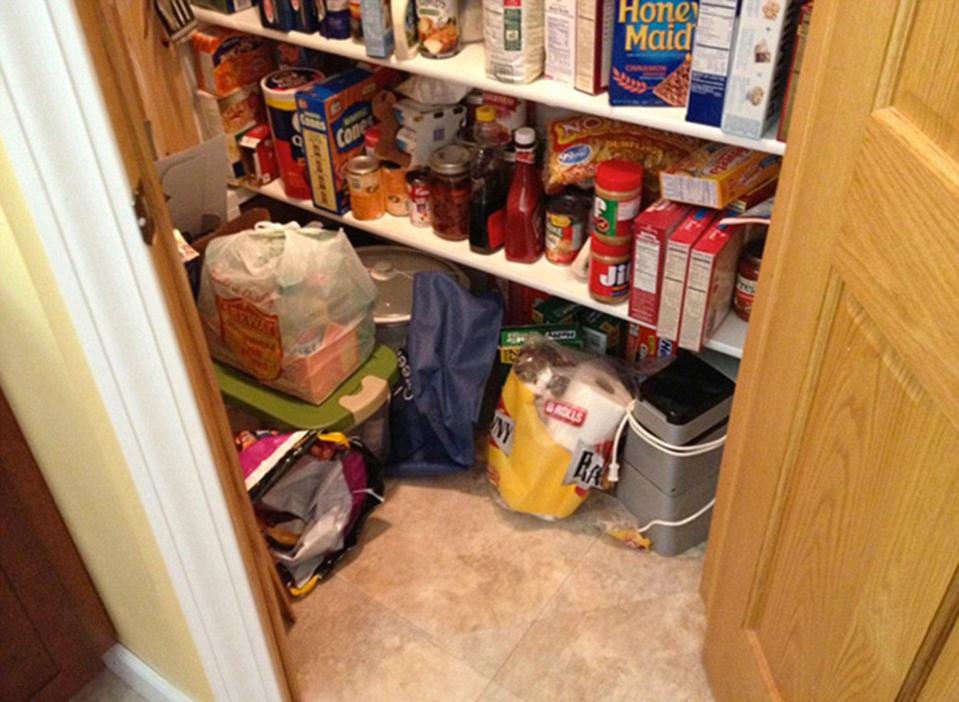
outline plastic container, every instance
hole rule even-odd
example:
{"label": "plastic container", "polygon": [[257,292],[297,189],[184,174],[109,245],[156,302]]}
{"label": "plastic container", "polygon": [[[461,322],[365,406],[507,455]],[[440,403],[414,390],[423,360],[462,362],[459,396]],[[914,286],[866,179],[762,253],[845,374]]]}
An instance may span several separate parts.
{"label": "plastic container", "polygon": [[384,190],[382,186],[380,161],[372,156],[361,155],[353,158],[347,163],[347,169],[346,178],[349,191],[352,214],[358,220],[371,220],[381,218],[386,211],[386,200]]}
{"label": "plastic container", "polygon": [[311,199],[311,191],[306,170],[306,160],[303,148],[303,141],[295,122],[297,112],[295,96],[298,91],[318,83],[323,79],[323,74],[312,69],[304,68],[290,68],[274,72],[264,77],[260,83],[265,102],[279,171],[285,194],[290,198],[303,199]]}
{"label": "plastic container", "polygon": [[463,240],[469,237],[469,201],[471,192],[470,179],[471,151],[467,148],[457,145],[449,145],[436,150],[430,158],[430,216],[434,233],[439,237],[450,240]]}
{"label": "plastic container", "polygon": [[588,277],[588,286],[591,297],[597,301],[612,304],[618,304],[627,301],[630,289],[630,275],[631,247],[628,240],[625,244],[610,242],[594,235],[590,243],[591,247]]}
{"label": "plastic container", "polygon": [[597,237],[612,239],[614,244],[619,245],[628,242],[632,235],[632,222],[638,213],[640,208],[644,170],[642,165],[635,162],[618,159],[601,162],[596,170],[595,181],[595,193],[593,213],[594,232]]}
{"label": "plastic container", "polygon": [[544,230],[545,220],[544,211],[545,199],[542,178],[535,165],[536,135],[532,128],[523,127],[515,131],[516,158],[511,185],[507,196],[506,217],[505,252],[507,260],[526,263],[532,263],[539,259],[544,250]]}
{"label": "plastic container", "polygon": [[506,167],[502,157],[502,144],[509,140],[508,134],[496,121],[496,112],[491,106],[483,106],[477,109],[474,136],[476,144],[476,155],[471,168],[471,191],[469,207],[469,237],[471,250],[477,253],[490,254],[503,247],[503,230],[492,217],[505,208],[508,185]]}

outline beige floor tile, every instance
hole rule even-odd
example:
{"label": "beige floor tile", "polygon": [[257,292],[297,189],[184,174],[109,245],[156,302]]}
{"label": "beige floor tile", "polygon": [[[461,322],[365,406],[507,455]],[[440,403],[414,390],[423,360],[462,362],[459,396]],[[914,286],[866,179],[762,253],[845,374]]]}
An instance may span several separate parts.
{"label": "beige floor tile", "polygon": [[109,670],[104,670],[71,698],[71,702],[145,702],[145,698],[130,687],[121,679]]}
{"label": "beige floor tile", "polygon": [[495,683],[491,683],[482,693],[477,702],[523,702],[522,698],[518,697],[503,687]]}
{"label": "beige floor tile", "polygon": [[528,702],[596,701],[626,700],[633,702],[698,702],[712,699],[700,659],[704,624],[703,606],[696,593],[684,593],[666,597],[580,613],[562,613],[541,619],[534,624],[494,678],[494,682]]}
{"label": "beige floor tile", "polygon": [[340,578],[334,577],[320,586],[295,607],[299,618],[291,633],[291,648],[304,700],[353,700],[395,702],[404,701],[456,701],[473,702],[487,686],[488,679],[454,656],[442,650],[424,633],[383,606],[376,603]]}

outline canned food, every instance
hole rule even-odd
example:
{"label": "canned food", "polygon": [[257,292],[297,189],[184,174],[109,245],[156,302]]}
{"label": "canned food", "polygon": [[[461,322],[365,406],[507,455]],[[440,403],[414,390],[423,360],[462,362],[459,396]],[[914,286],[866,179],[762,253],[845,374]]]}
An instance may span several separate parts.
{"label": "canned food", "polygon": [[582,199],[570,194],[561,194],[548,199],[546,206],[545,241],[545,253],[548,260],[556,264],[570,265],[576,257],[584,242],[586,219]]}
{"label": "canned food", "polygon": [[421,55],[430,58],[447,58],[459,53],[461,41],[458,15],[458,0],[416,0],[416,11],[418,18],[418,31]]}
{"label": "canned food", "polygon": [[382,165],[381,176],[386,202],[386,210],[391,215],[404,217],[409,214],[409,195],[407,191],[406,173],[399,164],[391,161],[384,161]]}
{"label": "canned food", "polygon": [[409,196],[409,214],[411,222],[414,226],[423,227],[431,227],[430,200],[429,173],[424,169],[410,170],[406,175],[407,189]]}
{"label": "canned food", "polygon": [[370,220],[380,218],[386,211],[384,193],[381,185],[380,166],[378,159],[370,156],[356,156],[347,163],[347,180],[353,216],[358,220]]}

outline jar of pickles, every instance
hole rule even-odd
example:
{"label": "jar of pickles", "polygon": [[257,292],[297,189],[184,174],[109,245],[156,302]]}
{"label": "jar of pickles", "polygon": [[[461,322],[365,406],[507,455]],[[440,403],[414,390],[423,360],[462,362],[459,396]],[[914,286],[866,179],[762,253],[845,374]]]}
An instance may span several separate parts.
{"label": "jar of pickles", "polygon": [[471,159],[470,149],[457,145],[449,145],[436,150],[429,159],[430,177],[430,212],[431,222],[434,233],[442,238],[452,240],[463,240],[469,237],[469,202],[471,189],[469,171]]}

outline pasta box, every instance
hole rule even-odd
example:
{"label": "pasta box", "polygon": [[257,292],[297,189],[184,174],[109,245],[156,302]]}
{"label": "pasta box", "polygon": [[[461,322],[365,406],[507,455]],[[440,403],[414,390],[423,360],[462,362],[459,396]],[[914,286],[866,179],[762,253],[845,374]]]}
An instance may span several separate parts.
{"label": "pasta box", "polygon": [[611,73],[609,84],[610,103],[614,105],[637,105],[671,107],[685,107],[689,89],[691,55],[699,8],[697,0],[616,0]]}
{"label": "pasta box", "polygon": [[371,100],[377,89],[372,72],[357,68],[344,72],[297,93],[296,101],[298,118],[303,138],[303,144],[314,205],[343,215],[349,208],[345,172],[347,163],[352,157],[363,153],[365,132],[374,122]]}

